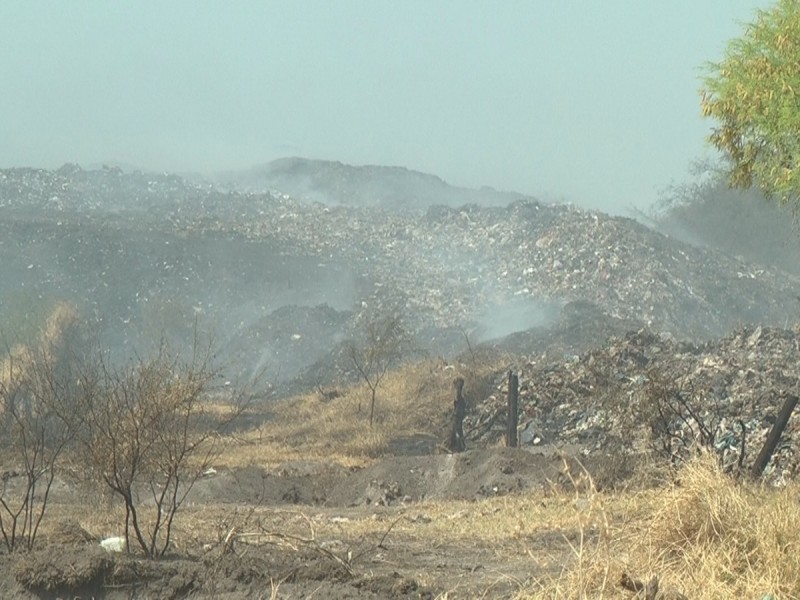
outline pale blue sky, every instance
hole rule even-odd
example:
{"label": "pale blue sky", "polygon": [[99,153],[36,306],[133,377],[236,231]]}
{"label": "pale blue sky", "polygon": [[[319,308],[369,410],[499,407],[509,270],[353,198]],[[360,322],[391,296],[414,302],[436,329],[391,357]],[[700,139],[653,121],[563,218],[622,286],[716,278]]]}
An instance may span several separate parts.
{"label": "pale blue sky", "polygon": [[142,1],[128,2],[3,0],[0,4],[0,167],[116,161],[154,169],[207,171],[247,167],[289,154],[358,164],[392,164],[434,173],[456,185],[488,185],[617,212],[631,205],[648,206],[668,183],[685,179],[690,162],[710,152],[704,140],[711,123],[700,118],[698,98],[700,68],[706,61],[720,58],[728,39],[738,36],[757,8],[770,3],[756,0],[539,0],[494,2],[430,0]]}

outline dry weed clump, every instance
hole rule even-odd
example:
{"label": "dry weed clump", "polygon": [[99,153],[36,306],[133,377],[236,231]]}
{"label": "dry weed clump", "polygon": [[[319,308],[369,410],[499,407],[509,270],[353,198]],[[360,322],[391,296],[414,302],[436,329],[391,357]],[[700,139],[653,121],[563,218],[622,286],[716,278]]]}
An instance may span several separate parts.
{"label": "dry weed clump", "polygon": [[748,482],[737,482],[722,472],[713,454],[703,454],[680,471],[680,478],[664,496],[660,509],[655,513],[643,539],[655,552],[653,570],[659,569],[673,574],[673,579],[683,582],[690,597],[726,598],[739,597],[761,597],[769,593],[781,597],[798,598],[800,593],[800,506],[797,502],[797,490],[795,485],[779,490]]}
{"label": "dry weed clump", "polygon": [[71,331],[76,325],[78,321],[78,315],[76,310],[66,302],[58,302],[49,314],[44,324],[38,332],[38,337],[32,341],[33,349],[23,343],[9,344],[14,340],[0,339],[4,346],[4,354],[0,363],[0,386],[7,388],[14,387],[19,381],[30,377],[37,358],[46,360],[49,364],[57,361],[58,355]]}
{"label": "dry weed clump", "polygon": [[547,582],[537,590],[520,592],[519,598],[642,598],[621,585],[622,580],[648,582],[657,577],[661,594],[655,598],[689,598],[693,600],[741,598],[800,598],[800,509],[797,485],[776,489],[758,483],[737,481],[723,472],[712,453],[703,453],[683,467],[672,484],[662,489],[635,493],[627,492],[598,496],[590,489],[576,504],[585,508],[576,512],[582,531],[587,531],[586,515],[598,511],[605,516],[607,505],[627,516],[612,519],[607,529],[608,536],[580,537],[590,542],[576,547],[574,564],[558,580]]}
{"label": "dry weed clump", "polygon": [[577,539],[573,541],[567,540],[572,555],[569,561],[570,567],[565,566],[560,578],[536,582],[536,591],[521,590],[517,598],[584,598],[595,597],[595,591],[599,591],[601,597],[613,588],[613,579],[616,575],[612,544],[615,535],[622,532],[612,530],[612,513],[623,509],[626,513],[629,507],[625,506],[628,494],[606,494],[598,491],[589,472],[580,463],[576,469],[564,458],[565,471],[572,485],[574,497],[569,509],[573,512],[571,520],[578,533]]}

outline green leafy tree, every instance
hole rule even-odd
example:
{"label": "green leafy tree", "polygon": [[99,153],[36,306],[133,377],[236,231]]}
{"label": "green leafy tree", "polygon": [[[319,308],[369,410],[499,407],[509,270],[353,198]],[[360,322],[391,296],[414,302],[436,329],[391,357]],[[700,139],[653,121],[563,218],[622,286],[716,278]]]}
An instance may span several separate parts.
{"label": "green leafy tree", "polygon": [[778,0],[772,7],[758,12],[741,37],[731,40],[721,62],[711,64],[703,86],[701,104],[704,115],[718,122],[708,139],[731,160],[730,181],[733,186],[746,188],[756,185],[768,196],[783,204],[787,203],[800,210],[800,0]]}

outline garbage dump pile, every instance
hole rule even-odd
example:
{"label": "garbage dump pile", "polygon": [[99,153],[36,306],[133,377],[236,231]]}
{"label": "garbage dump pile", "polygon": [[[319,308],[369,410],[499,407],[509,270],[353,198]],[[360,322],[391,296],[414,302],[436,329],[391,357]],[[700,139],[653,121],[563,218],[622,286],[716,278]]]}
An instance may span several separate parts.
{"label": "garbage dump pile", "polygon": [[[641,330],[610,339],[607,344],[580,355],[564,356],[561,361],[545,363],[538,354],[510,367],[519,373],[520,445],[531,448],[554,449],[561,448],[586,455],[654,453],[679,464],[702,445],[715,451],[727,470],[750,469],[786,396],[797,393],[797,383],[800,372],[800,328],[784,329],[759,326],[739,329],[723,339],[699,344],[677,341],[672,336]],[[488,444],[500,441],[505,434],[507,374],[497,373],[495,393],[476,402],[465,421],[465,430],[473,443]],[[793,415],[764,475],[777,485],[797,476],[800,468],[800,418]],[[744,453],[742,457],[742,430],[744,430]]]}
{"label": "garbage dump pile", "polygon": [[[169,315],[153,314],[157,307],[173,306],[179,318],[199,314],[225,332],[243,370],[251,372],[266,364],[271,372],[282,369],[269,360],[308,358],[308,365],[293,364],[293,373],[321,361],[328,344],[339,344],[355,330],[366,314],[400,307],[412,332],[427,332],[427,339],[493,321],[512,303],[553,306],[558,309],[573,302],[588,302],[617,324],[668,333],[678,339],[706,340],[748,323],[785,327],[797,319],[800,281],[781,271],[757,267],[714,251],[690,246],[655,232],[633,220],[525,198],[504,206],[430,206],[420,210],[392,211],[376,206],[334,206],[299,200],[281,192],[251,193],[228,192],[168,174],[126,173],[116,167],[89,171],[69,164],[57,170],[21,169],[0,170],[0,207],[7,218],[1,225],[15,235],[0,238],[0,269],[14,269],[10,283],[26,277],[72,288],[71,300],[83,289],[98,290],[90,305],[94,314],[113,312],[117,334],[123,338],[147,317],[155,331]],[[327,303],[341,313],[328,319],[324,307],[315,313],[332,324],[316,339],[310,329],[281,330],[280,339],[265,341],[281,306],[317,307]],[[75,246],[82,258],[69,262],[70,273],[84,278],[78,286],[64,280],[64,257],[51,268],[42,257]],[[313,339],[318,341],[314,354],[276,350],[265,357],[267,342],[299,345]],[[11,229],[26,218],[37,224],[34,232]],[[514,324],[514,332],[547,325],[523,321]],[[25,258],[31,244],[37,244],[36,260]],[[558,347],[585,349],[585,341]],[[253,326],[263,329],[263,335],[251,335]],[[322,179],[336,185],[335,173]],[[95,251],[92,245],[97,238],[104,244]],[[135,243],[136,253],[129,252],[129,239]],[[120,294],[107,290],[119,285]]]}
{"label": "garbage dump pile", "polygon": [[153,217],[161,221],[172,216],[179,223],[181,211],[191,212],[191,218],[196,220],[215,213],[228,197],[209,185],[193,184],[174,174],[160,173],[124,173],[118,166],[92,170],[85,170],[75,164],[67,164],[56,170],[21,168],[0,170],[0,208],[48,211],[52,215],[97,215],[107,218],[116,214],[141,218]]}
{"label": "garbage dump pile", "polygon": [[457,209],[434,206],[421,215],[393,215],[381,211],[299,204],[287,199],[276,204],[282,208],[264,218],[235,223],[232,228],[244,235],[262,238],[278,237],[288,246],[311,250],[323,256],[345,256],[374,279],[377,288],[372,303],[400,295],[409,311],[421,320],[442,327],[462,325],[475,320],[483,307],[496,306],[521,298],[536,302],[556,299],[560,301],[589,300],[604,308],[612,317],[637,320],[642,324],[687,340],[721,335],[744,323],[790,324],[798,314],[799,281],[781,271],[758,268],[709,249],[697,248],[658,234],[635,221],[562,205],[546,205],[527,199],[502,208],[468,206]]}
{"label": "garbage dump pile", "polygon": [[220,188],[249,193],[265,193],[276,190],[300,199],[352,206],[379,206],[391,211],[426,208],[432,204],[455,206],[478,202],[483,205],[505,205],[524,196],[518,193],[497,191],[491,188],[473,189],[456,187],[448,184],[437,176],[400,167],[372,165],[354,166],[335,161],[291,157],[274,160],[266,164],[242,171],[229,172],[215,176],[213,180]]}

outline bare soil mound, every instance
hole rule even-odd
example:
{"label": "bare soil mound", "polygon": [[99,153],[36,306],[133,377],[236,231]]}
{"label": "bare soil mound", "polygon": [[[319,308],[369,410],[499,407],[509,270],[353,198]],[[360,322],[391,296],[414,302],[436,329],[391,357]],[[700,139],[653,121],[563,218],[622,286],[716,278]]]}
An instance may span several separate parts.
{"label": "bare soil mound", "polygon": [[329,490],[336,486],[336,482],[347,479],[351,472],[347,469],[337,465],[318,463],[307,461],[299,461],[294,463],[287,463],[275,469],[266,469],[256,466],[250,466],[239,469],[222,471],[198,481],[193,488],[188,500],[197,503],[206,503],[213,502],[262,505],[268,506],[292,504],[301,505],[319,505],[328,503]]}
{"label": "bare soil mound", "polygon": [[336,465],[306,461],[284,464],[272,470],[251,466],[242,469],[223,471],[199,481],[190,494],[189,501],[195,503],[222,503],[253,504],[261,506],[304,505],[339,507],[393,506],[428,500],[473,500],[527,491],[571,487],[570,476],[579,478],[586,469],[598,487],[614,486],[631,474],[632,462],[627,472],[610,468],[614,458],[598,456],[587,457],[579,466],[577,459],[567,457],[552,447],[534,449],[491,448],[470,450],[460,454],[388,457],[362,469],[349,469]]}

